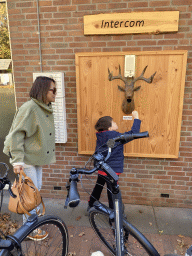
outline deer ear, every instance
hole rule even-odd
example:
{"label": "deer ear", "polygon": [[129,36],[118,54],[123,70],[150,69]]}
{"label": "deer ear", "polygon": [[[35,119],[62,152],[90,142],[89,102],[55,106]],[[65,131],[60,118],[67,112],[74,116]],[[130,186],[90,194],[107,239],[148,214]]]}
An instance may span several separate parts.
{"label": "deer ear", "polygon": [[125,92],[125,89],[123,87],[119,86],[118,85],[118,89],[121,91]]}
{"label": "deer ear", "polygon": [[136,87],[132,90],[135,91],[137,91],[142,87],[140,86]]}

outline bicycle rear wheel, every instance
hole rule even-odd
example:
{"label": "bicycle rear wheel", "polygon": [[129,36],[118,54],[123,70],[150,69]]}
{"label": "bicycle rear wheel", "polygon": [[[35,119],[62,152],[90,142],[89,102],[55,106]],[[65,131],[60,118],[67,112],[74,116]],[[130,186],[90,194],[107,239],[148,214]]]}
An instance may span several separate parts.
{"label": "bicycle rear wheel", "polygon": [[[133,226],[124,219],[123,222],[124,250],[124,254],[127,255],[132,256],[130,255],[141,256],[149,255],[152,256],[159,256],[159,254],[150,242]],[[110,220],[109,215],[106,214],[93,208],[92,208],[89,213],[89,219],[92,227],[100,239],[111,252],[114,256],[116,256],[116,251],[115,230],[115,225],[114,221]]]}
{"label": "bicycle rear wheel", "polygon": [[[20,241],[21,245],[21,249],[22,253],[21,255],[19,250],[15,247],[13,251],[6,253],[5,253],[1,255],[19,256],[17,255],[28,256],[67,256],[68,250],[68,235],[67,228],[64,223],[63,221],[56,217],[50,216],[46,216],[44,217],[40,217],[36,223],[31,227],[31,229],[26,232],[22,232],[22,228],[23,226],[13,235]],[[37,240],[37,238],[33,236],[33,240],[29,239],[29,237],[38,229],[43,230],[45,234],[49,234],[45,238],[41,240]]]}

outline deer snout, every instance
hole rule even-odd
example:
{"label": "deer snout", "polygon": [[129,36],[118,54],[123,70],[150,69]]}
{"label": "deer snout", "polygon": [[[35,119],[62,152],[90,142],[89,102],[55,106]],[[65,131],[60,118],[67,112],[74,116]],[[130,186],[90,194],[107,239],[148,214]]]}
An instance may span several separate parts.
{"label": "deer snout", "polygon": [[127,102],[130,103],[131,103],[132,99],[133,98],[127,98]]}

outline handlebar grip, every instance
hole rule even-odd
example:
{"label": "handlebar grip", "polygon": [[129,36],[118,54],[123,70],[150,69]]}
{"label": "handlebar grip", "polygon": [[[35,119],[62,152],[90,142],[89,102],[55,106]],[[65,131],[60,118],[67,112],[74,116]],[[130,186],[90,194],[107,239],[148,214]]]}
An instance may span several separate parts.
{"label": "handlebar grip", "polygon": [[[126,134],[122,135],[124,136],[124,139],[126,142],[130,140],[131,139],[137,139],[142,138],[149,137],[149,135],[148,131],[144,132],[143,132],[135,134]],[[129,136],[130,135],[132,136]]]}
{"label": "handlebar grip", "polygon": [[138,133],[122,134],[121,136],[114,139],[115,141],[124,142],[124,143],[137,139],[142,138],[149,137],[149,135],[148,131],[144,132]]}
{"label": "handlebar grip", "polygon": [[71,181],[69,192],[69,201],[68,206],[72,208],[76,207],[79,203],[80,202],[80,198],[77,188],[77,181]]}

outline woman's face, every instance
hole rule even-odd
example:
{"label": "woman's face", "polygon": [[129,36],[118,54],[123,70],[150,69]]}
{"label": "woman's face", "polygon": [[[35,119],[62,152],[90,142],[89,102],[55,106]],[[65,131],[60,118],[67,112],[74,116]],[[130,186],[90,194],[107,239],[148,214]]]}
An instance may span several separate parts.
{"label": "woman's face", "polygon": [[54,82],[51,82],[50,88],[47,94],[46,103],[47,104],[52,103],[50,102],[55,102],[56,92],[56,87]]}

